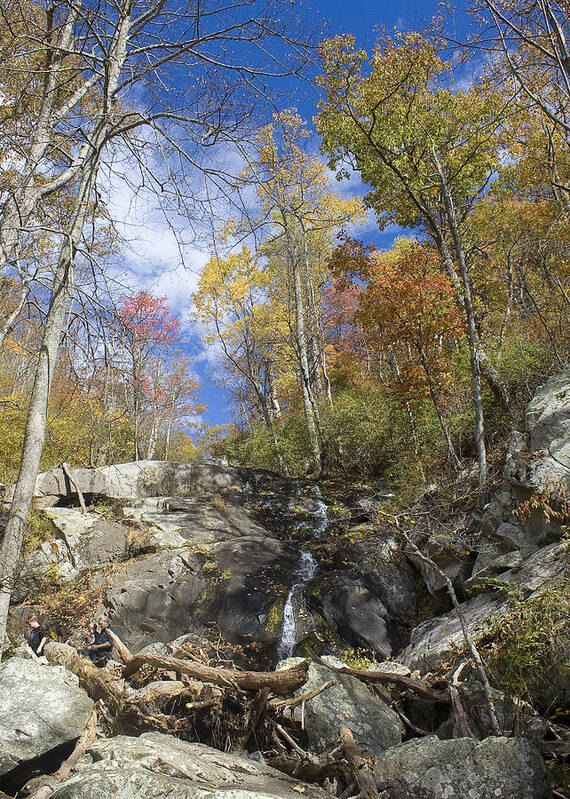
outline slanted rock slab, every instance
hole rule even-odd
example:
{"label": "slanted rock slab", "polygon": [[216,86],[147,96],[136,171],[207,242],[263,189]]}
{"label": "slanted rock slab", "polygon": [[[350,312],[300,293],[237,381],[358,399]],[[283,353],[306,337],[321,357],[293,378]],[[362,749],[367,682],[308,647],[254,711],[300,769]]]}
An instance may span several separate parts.
{"label": "slanted rock slab", "polygon": [[198,743],[188,743],[162,733],[150,732],[136,738],[121,736],[95,742],[77,768],[77,773],[59,787],[52,795],[52,799],[123,799],[208,799],[289,799],[295,796],[294,787],[302,787],[302,795],[310,799],[325,799],[329,795],[317,788],[304,784],[258,762],[219,751]]}
{"label": "slanted rock slab", "polygon": [[55,748],[79,737],[87,722],[93,707],[93,702],[79,686],[77,677],[58,665],[54,667],[41,664],[31,659],[13,657],[0,665],[0,775],[5,775],[22,764],[46,754]]}
{"label": "slanted rock slab", "polygon": [[425,738],[413,740],[389,750],[377,759],[374,766],[374,778],[383,799],[543,799],[549,795],[544,765],[538,750],[528,741],[520,739],[491,737],[482,741],[466,738],[442,741],[433,735]]}
{"label": "slanted rock slab", "polygon": [[[332,686],[305,703],[305,728],[309,738],[311,750],[318,753],[335,749],[339,742],[339,729],[342,724],[350,728],[358,745],[367,753],[378,754],[401,742],[405,730],[399,717],[389,706],[387,702],[374,694],[362,681],[350,675],[341,673],[321,663],[310,663],[308,681],[295,693],[299,695],[317,688],[332,680],[336,680],[337,684]],[[322,661],[336,667],[342,667],[347,665],[331,656],[325,656]],[[300,661],[300,658],[290,658],[279,663],[279,668],[289,667]]]}

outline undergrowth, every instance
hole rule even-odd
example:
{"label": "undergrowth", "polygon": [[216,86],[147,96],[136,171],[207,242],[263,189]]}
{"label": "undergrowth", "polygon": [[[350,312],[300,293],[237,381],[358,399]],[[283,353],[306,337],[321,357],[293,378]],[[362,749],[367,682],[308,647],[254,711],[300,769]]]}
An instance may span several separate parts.
{"label": "undergrowth", "polygon": [[547,588],[539,595],[525,601],[513,601],[510,612],[492,620],[487,629],[481,636],[478,643],[489,669],[493,683],[507,694],[523,698],[545,715],[563,715],[570,699],[568,653],[570,642],[570,581],[564,580]]}

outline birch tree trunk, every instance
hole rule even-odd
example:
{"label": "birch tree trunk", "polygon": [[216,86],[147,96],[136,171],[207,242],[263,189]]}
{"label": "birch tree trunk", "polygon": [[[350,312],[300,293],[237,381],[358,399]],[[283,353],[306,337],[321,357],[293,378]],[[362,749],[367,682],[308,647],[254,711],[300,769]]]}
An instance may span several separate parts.
{"label": "birch tree trunk", "polygon": [[295,309],[296,333],[300,370],[302,401],[313,459],[316,466],[320,471],[322,467],[321,458],[322,458],[320,445],[313,406],[310,394],[310,378],[306,335],[300,270],[295,251],[290,251],[289,256],[292,266]]}
{"label": "birch tree trunk", "polygon": [[12,503],[0,551],[0,658],[4,647],[9,605],[18,571],[26,522],[31,505],[45,439],[49,395],[63,327],[70,300],[70,289],[73,279],[75,255],[80,239],[88,209],[89,196],[95,177],[94,172],[90,172],[83,180],[79,188],[71,226],[63,242],[54,278],[51,299],[46,319],[28,411],[22,455]]}

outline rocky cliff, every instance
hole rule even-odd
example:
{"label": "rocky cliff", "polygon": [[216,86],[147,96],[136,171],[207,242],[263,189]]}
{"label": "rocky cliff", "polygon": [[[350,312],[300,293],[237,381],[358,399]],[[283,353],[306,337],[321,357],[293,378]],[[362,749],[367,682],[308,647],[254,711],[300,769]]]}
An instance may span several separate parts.
{"label": "rocky cliff", "polygon": [[[32,604],[59,637],[76,641],[82,611],[107,612],[114,630],[132,652],[176,657],[187,646],[229,657],[241,667],[272,669],[279,657],[310,654],[314,659],[304,693],[330,682],[331,687],[303,705],[302,727],[306,749],[320,755],[335,750],[339,727],[348,723],[361,750],[376,756],[374,779],[382,797],[541,797],[549,794],[543,764],[534,744],[514,738],[490,738],[485,698],[473,669],[457,694],[473,736],[484,740],[460,737],[449,706],[408,694],[396,703],[386,690],[370,690],[360,677],[340,674],[338,657],[361,659],[365,668],[419,679],[430,673],[448,679],[465,655],[465,629],[480,642],[523,604],[567,585],[566,531],[570,482],[570,367],[539,390],[527,409],[524,431],[513,433],[496,495],[468,503],[465,512],[458,502],[436,531],[428,523],[438,489],[428,489],[409,513],[397,509],[382,491],[281,478],[271,473],[204,461],[190,464],[148,461],[73,471],[73,481],[59,469],[38,476],[35,503],[44,520],[41,543],[25,557],[11,629],[17,632]],[[134,740],[122,737],[98,741],[73,777],[56,790],[53,797],[97,797],[112,786],[118,796],[202,796],[207,784],[215,794],[285,796],[295,786],[278,771],[153,732]],[[90,710],[90,699],[57,667],[38,667],[33,660],[14,658],[3,664],[0,722],[5,728],[0,759],[4,790],[14,791],[26,762],[42,763],[77,738]],[[15,732],[10,709],[28,683],[37,696],[26,705],[57,706],[66,717],[46,731],[32,724],[25,710]],[[546,730],[498,691],[495,698],[505,735],[524,728],[527,738],[540,746]],[[445,589],[447,577],[460,599],[460,618]],[[63,596],[70,613],[50,617]],[[322,789],[302,786],[298,790],[316,797]],[[562,624],[556,633],[568,642],[568,628]],[[569,699],[562,689],[555,696],[560,706]],[[334,796],[341,783],[326,783]],[[87,505],[85,513],[79,507],[79,493]]]}

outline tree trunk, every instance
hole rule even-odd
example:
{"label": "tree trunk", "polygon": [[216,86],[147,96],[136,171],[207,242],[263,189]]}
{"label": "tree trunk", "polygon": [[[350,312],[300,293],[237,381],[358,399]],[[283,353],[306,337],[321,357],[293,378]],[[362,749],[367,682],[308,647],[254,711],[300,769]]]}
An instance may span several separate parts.
{"label": "tree trunk", "polygon": [[447,270],[458,292],[458,300],[464,309],[467,323],[472,383],[472,396],[475,409],[475,438],[479,468],[479,482],[481,486],[485,485],[487,478],[487,462],[485,442],[484,419],[481,384],[480,347],[479,335],[476,327],[472,296],[472,290],[452,196],[436,152],[432,146],[434,161],[439,173],[447,221],[452,238],[461,277],[461,290],[457,285],[457,277],[449,251],[440,230],[436,231],[441,253],[447,266]]}
{"label": "tree trunk", "polygon": [[310,393],[310,378],[305,327],[301,280],[299,265],[295,252],[289,252],[292,263],[295,309],[296,335],[300,369],[300,377],[303,407],[314,464],[320,471],[322,468],[322,456],[313,405]]}
{"label": "tree trunk", "polygon": [[127,664],[123,673],[125,678],[130,676],[145,664],[161,669],[187,675],[196,679],[222,686],[233,685],[245,690],[257,690],[269,687],[274,693],[286,696],[292,693],[307,681],[309,660],[304,660],[300,663],[290,668],[274,672],[257,672],[239,671],[231,669],[211,667],[194,661],[183,660],[168,656],[158,656],[142,654],[133,657]]}
{"label": "tree trunk", "polygon": [[44,329],[28,411],[20,468],[14,491],[13,499],[0,551],[0,657],[4,647],[9,606],[18,570],[26,521],[31,505],[45,439],[49,395],[64,322],[70,299],[69,292],[73,277],[75,255],[80,239],[88,208],[88,201],[95,174],[91,170],[83,179],[78,189],[69,231],[63,242],[53,284],[51,298]]}
{"label": "tree trunk", "polygon": [[430,368],[423,348],[421,345],[418,349],[420,360],[428,381],[429,390],[433,405],[437,415],[447,446],[448,457],[455,468],[459,469],[461,464],[455,452],[447,426],[442,412],[437,394],[434,387]]}

